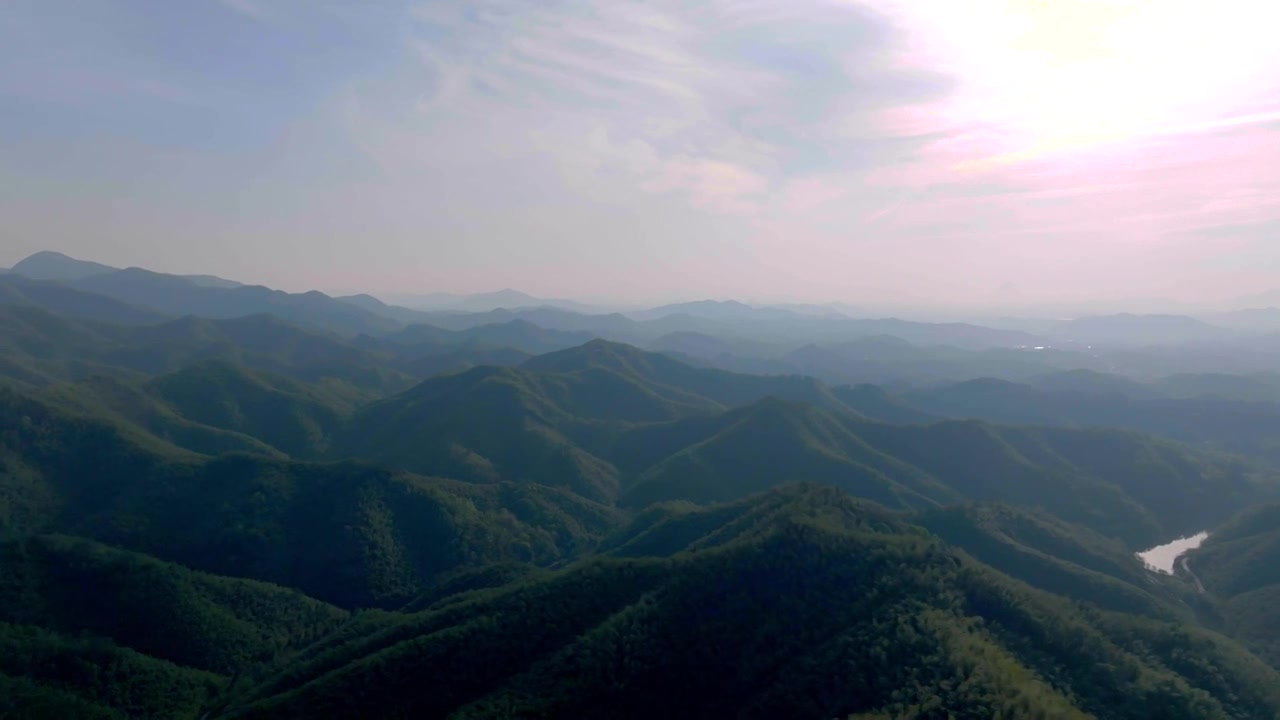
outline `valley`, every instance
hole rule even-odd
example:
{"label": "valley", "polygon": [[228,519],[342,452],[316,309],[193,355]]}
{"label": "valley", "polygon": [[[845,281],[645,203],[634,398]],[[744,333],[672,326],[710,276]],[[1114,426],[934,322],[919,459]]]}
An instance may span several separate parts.
{"label": "valley", "polygon": [[[620,717],[733,715],[922,716],[926,709],[1023,717],[1151,717],[1274,717],[1280,706],[1271,551],[1280,486],[1269,418],[1280,413],[1268,376],[1219,374],[1146,379],[1083,368],[1012,367],[1009,375],[964,377],[1002,349],[930,349],[902,340],[841,340],[929,357],[956,380],[885,378],[848,349],[835,366],[848,375],[756,372],[623,342],[596,323],[638,334],[635,324],[671,321],[658,309],[636,320],[587,315],[552,328],[483,311],[434,326],[419,311],[306,295],[307,317],[217,299],[241,286],[131,273],[147,280],[113,296],[112,283],[6,277],[0,319],[0,619],[2,712],[23,717]],[[917,323],[908,332],[999,343],[1016,337]],[[144,294],[151,282],[215,305],[171,303]],[[805,333],[861,326],[825,317]],[[719,342],[750,348],[750,335],[727,334]]]}

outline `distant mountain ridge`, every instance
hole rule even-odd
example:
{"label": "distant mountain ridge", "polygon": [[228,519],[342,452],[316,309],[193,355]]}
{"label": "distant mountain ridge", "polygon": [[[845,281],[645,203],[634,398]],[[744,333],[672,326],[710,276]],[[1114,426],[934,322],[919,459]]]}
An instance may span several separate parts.
{"label": "distant mountain ridge", "polygon": [[488,312],[504,308],[512,310],[539,308],[553,308],[589,314],[601,313],[601,308],[590,304],[567,299],[541,298],[510,288],[491,292],[471,294],[437,293],[421,295],[407,294],[391,294],[387,296],[398,304],[417,310],[428,311],[443,311],[455,313]]}
{"label": "distant mountain ridge", "polygon": [[16,306],[23,305],[36,307],[71,316],[129,325],[158,323],[173,317],[161,311],[133,305],[98,294],[84,291],[55,282],[33,280],[19,274],[0,275],[0,305]]}
{"label": "distant mountain ridge", "polygon": [[109,273],[93,275],[68,282],[73,287],[144,307],[165,308],[172,314],[224,319],[263,313],[269,313],[301,325],[348,335],[385,333],[398,328],[398,322],[314,291],[300,294],[292,294],[260,286],[208,287],[197,285],[182,277],[133,268]]}
{"label": "distant mountain ridge", "polygon": [[[122,269],[90,261],[79,260],[57,252],[49,251],[42,251],[25,258],[7,272],[38,280],[66,281],[79,280],[90,277],[119,271]],[[241,287],[242,283],[210,275],[177,275],[198,286],[228,288]]]}
{"label": "distant mountain ridge", "polygon": [[[882,334],[844,339],[841,319],[784,317],[819,336],[790,347],[733,334],[742,324],[678,312],[648,321],[550,310],[482,314],[491,322],[454,329],[421,323],[419,313],[375,300],[200,286],[178,277],[121,270],[66,282],[0,277],[0,716],[73,718],[554,717],[823,717],[1266,718],[1280,714],[1280,656],[1276,652],[1278,479],[1263,463],[1107,425],[1135,418],[1156,431],[1194,431],[1200,440],[1275,441],[1275,402],[1240,400],[1280,387],[1280,374],[1177,374],[1142,383],[1114,373],[1113,354],[928,346]],[[1207,528],[1214,536],[1175,576],[1149,573],[1133,552]],[[95,282],[206,312],[257,309],[244,317],[146,317],[151,310],[79,288]],[[662,353],[597,337],[589,328],[547,328],[532,317],[657,333],[672,345]],[[794,370],[799,365],[854,379],[870,369],[917,380],[909,387],[830,383]],[[773,374],[744,374],[672,357],[682,349],[784,370]],[[990,339],[981,329],[892,324],[904,332]],[[1047,418],[1060,426],[996,425],[967,414]],[[1021,380],[941,378],[992,367]]]}
{"label": "distant mountain ridge", "polygon": [[[1280,433],[1280,402],[1265,402],[1262,395],[1252,401],[1191,393],[1169,395],[1164,392],[1190,382],[1175,377],[1155,385],[1139,386],[1141,394],[1128,395],[1116,391],[1118,385],[1107,383],[1100,392],[983,378],[935,387],[911,389],[898,395],[897,400],[918,411],[956,418],[975,418],[1000,424],[1072,427],[1110,427],[1134,429],[1217,450],[1246,455],[1277,465],[1280,461],[1274,440]],[[1272,397],[1280,386],[1271,386]]]}
{"label": "distant mountain ridge", "polygon": [[259,286],[250,286],[206,275],[185,276],[159,273],[139,268],[118,269],[97,263],[77,260],[57,253],[43,251],[15,265],[14,275],[52,282],[169,316],[192,315],[213,318],[231,318],[263,313],[270,313],[301,325],[349,335],[383,333],[399,328],[399,321],[313,291],[299,294],[292,294]]}
{"label": "distant mountain ridge", "polygon": [[94,275],[118,271],[120,269],[95,262],[75,259],[60,253],[49,251],[43,251],[32,255],[18,262],[9,271],[36,280],[52,280],[56,281],[80,279]]}
{"label": "distant mountain ridge", "polygon": [[1058,340],[1079,343],[1106,344],[1130,346],[1139,345],[1164,345],[1220,339],[1231,335],[1229,330],[1189,316],[1181,315],[1160,315],[1156,314],[1140,315],[1126,313],[1114,315],[1082,317],[1059,324],[1049,331],[1050,336]]}

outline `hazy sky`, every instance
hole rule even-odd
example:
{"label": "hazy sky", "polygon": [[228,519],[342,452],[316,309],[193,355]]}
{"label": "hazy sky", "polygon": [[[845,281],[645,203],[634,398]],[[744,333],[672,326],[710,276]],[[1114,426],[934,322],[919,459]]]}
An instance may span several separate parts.
{"label": "hazy sky", "polygon": [[1280,5],[1257,0],[902,0],[898,2],[527,0],[9,0],[0,18],[0,266],[44,248],[104,262],[178,272],[209,272],[294,290],[480,291],[512,286],[540,295],[668,300],[707,297],[973,304],[1150,297],[1199,301],[1280,289]]}

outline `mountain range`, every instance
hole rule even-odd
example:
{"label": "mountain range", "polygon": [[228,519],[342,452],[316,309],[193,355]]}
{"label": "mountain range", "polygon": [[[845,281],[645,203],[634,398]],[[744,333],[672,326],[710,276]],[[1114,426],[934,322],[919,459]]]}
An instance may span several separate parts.
{"label": "mountain range", "polygon": [[[999,346],[1026,333],[972,325],[855,319],[835,312],[708,301],[627,314],[591,314],[545,307],[466,313],[413,310],[369,297],[298,294],[38,256],[0,279],[0,715],[39,718],[588,717],[921,717],[1280,718],[1280,556],[1280,374],[1238,371],[1201,348],[1248,342],[1258,366],[1271,354],[1266,338],[1197,339],[1189,345],[1111,351]],[[1165,574],[1147,568],[1135,552],[1206,530],[1210,538]],[[1203,327],[1160,320],[1178,333]]]}

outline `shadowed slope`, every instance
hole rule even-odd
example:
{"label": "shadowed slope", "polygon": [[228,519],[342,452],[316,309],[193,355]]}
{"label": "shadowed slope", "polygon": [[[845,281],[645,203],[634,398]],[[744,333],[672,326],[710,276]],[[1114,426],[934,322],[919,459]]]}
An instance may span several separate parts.
{"label": "shadowed slope", "polygon": [[761,498],[772,510],[739,509],[738,517],[760,520],[729,538],[665,558],[599,559],[493,590],[477,590],[426,612],[376,619],[317,647],[306,658],[230,706],[229,717],[244,718],[363,714],[370,717],[845,717],[863,712],[898,718],[930,712],[990,717],[1267,717],[1280,710],[1279,676],[1225,639],[1133,617],[1090,614],[1004,578],[949,551],[927,537],[829,490],[812,497]]}

